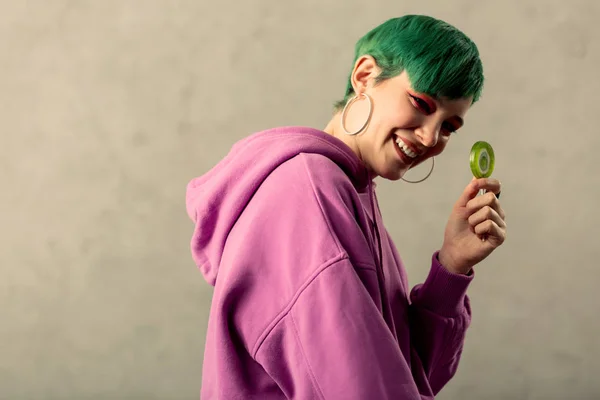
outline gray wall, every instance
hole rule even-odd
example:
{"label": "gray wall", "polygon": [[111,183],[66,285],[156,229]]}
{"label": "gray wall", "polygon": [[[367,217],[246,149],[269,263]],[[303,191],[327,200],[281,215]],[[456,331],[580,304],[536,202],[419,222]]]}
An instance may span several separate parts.
{"label": "gray wall", "polygon": [[509,230],[507,243],[482,264],[471,289],[474,317],[459,372],[438,399],[600,399],[600,357],[598,212],[600,179],[598,157],[591,154],[600,144],[599,117],[600,1],[453,1],[449,2],[349,1],[231,1],[213,2],[192,0],[2,1],[0,9],[0,179],[2,183],[0,291],[0,399],[198,399],[211,290],[193,264],[188,248],[192,225],[185,213],[184,192],[187,181],[211,168],[237,140],[261,128],[299,124],[323,128],[330,115],[330,104],[342,95],[355,41],[366,31],[389,18],[407,13],[425,13],[445,19],[461,28],[478,43],[485,63],[487,84],[483,99],[469,113],[466,127],[455,137],[429,180],[418,185],[380,181],[380,197],[386,222],[407,264],[412,285],[426,276],[430,253],[440,244],[448,210],[469,180],[468,152],[474,140],[487,140],[495,146],[498,160],[495,176],[501,180]]}

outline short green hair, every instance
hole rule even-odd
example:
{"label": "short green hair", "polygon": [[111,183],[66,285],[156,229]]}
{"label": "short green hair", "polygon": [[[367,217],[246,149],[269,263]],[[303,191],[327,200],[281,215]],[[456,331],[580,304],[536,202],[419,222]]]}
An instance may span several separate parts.
{"label": "short green hair", "polygon": [[[356,42],[354,63],[363,55],[373,56],[382,73],[376,78],[376,83],[392,78],[406,71],[413,87],[416,91],[440,98],[445,97],[451,99],[467,98],[473,95],[473,103],[479,100],[484,84],[483,68],[477,47],[473,41],[462,32],[448,23],[429,16],[419,15],[407,15],[388,20],[367,33]],[[344,99],[335,103],[336,110],[342,109],[350,97],[355,94],[349,76]]]}

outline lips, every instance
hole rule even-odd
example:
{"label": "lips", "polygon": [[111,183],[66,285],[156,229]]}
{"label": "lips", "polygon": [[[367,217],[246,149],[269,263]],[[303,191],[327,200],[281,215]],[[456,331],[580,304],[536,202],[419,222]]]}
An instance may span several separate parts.
{"label": "lips", "polygon": [[407,154],[413,158],[415,158],[424,154],[424,151],[419,150],[419,149],[416,145],[409,141],[405,139],[395,135],[394,140],[397,144],[399,139],[405,151],[408,150]]}
{"label": "lips", "polygon": [[408,166],[414,163],[415,159],[410,157],[407,153],[400,148],[398,144],[394,141],[393,145],[398,156],[402,163]]}
{"label": "lips", "polygon": [[396,141],[396,143],[399,149],[410,158],[413,159],[417,157],[417,154],[410,149],[399,137]]}

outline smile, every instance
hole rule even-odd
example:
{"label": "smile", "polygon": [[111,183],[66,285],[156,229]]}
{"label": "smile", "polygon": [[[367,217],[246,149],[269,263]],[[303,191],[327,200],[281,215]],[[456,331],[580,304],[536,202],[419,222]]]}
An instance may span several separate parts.
{"label": "smile", "polygon": [[410,158],[413,159],[417,157],[417,154],[414,152],[398,137],[396,140],[396,143],[399,148],[403,153],[404,154]]}

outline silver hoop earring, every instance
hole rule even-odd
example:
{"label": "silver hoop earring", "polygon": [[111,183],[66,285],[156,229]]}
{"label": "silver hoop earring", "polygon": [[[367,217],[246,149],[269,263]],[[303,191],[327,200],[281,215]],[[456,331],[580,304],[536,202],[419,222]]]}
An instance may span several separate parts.
{"label": "silver hoop earring", "polygon": [[424,181],[432,174],[435,164],[434,157],[431,157],[432,163],[432,164],[431,168],[429,172],[425,177],[420,180],[416,181],[410,181],[403,178],[400,178],[406,182],[411,183],[419,183]]}
{"label": "silver hoop earring", "polygon": [[[373,108],[372,101],[369,95],[365,93],[361,93],[360,95],[356,95],[349,99],[344,108],[342,112],[341,119],[341,126],[344,132],[348,135],[355,135],[361,132],[365,129],[369,122],[371,118]],[[366,97],[369,103],[369,112],[366,120],[362,126],[358,130],[354,132],[349,132],[346,128],[344,122],[345,118],[349,105],[358,99],[361,95]]]}

